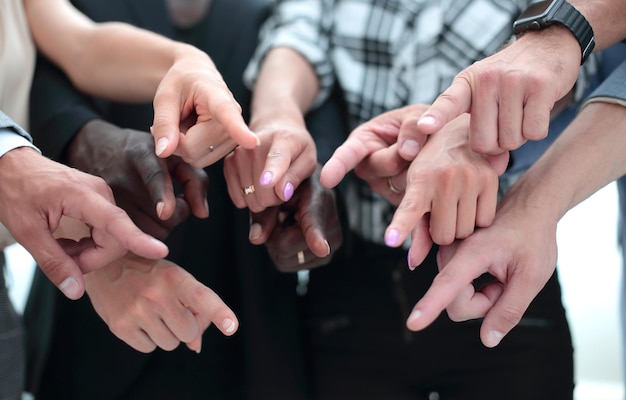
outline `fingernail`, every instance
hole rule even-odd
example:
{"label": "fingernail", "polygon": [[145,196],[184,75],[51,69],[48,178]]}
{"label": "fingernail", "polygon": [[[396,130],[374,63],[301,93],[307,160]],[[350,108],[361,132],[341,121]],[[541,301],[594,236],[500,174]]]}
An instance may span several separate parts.
{"label": "fingernail", "polygon": [[161,218],[162,212],[163,212],[164,204],[163,202],[158,202],[156,206],[156,211],[159,218]]}
{"label": "fingernail", "polygon": [[410,247],[407,256],[407,261],[408,267],[412,272],[415,268],[416,267],[412,265],[411,260],[412,249]]}
{"label": "fingernail", "polygon": [[256,145],[258,148],[261,144],[261,141],[259,136],[255,134],[256,140]]}
{"label": "fingernail", "polygon": [[330,246],[327,240],[324,240],[324,244],[325,243],[327,248],[327,252],[325,256],[326,256],[330,255],[331,251],[331,250]]}
{"label": "fingernail", "polygon": [[153,243],[163,247],[167,248],[167,245],[161,241],[153,237],[150,238],[150,239]]}
{"label": "fingernail", "polygon": [[436,124],[436,119],[432,116],[424,116],[418,120],[418,124],[421,125],[431,125],[431,126]]}
{"label": "fingernail", "polygon": [[487,338],[485,345],[488,347],[494,347],[498,345],[501,341],[503,339],[504,335],[503,333],[495,330],[493,330],[488,333]]}
{"label": "fingernail", "polygon": [[202,341],[200,340],[198,347],[198,349],[196,349],[196,353],[199,354],[201,353],[202,345]]}
{"label": "fingernail", "polygon": [[267,186],[271,184],[273,179],[273,173],[269,171],[268,171],[264,173],[263,174],[260,179],[260,185],[263,186]]}
{"label": "fingernail", "polygon": [[294,189],[293,185],[289,182],[288,181],[284,188],[284,193],[285,201],[289,201],[292,197],[294,193]]}
{"label": "fingernail", "polygon": [[222,326],[224,330],[228,333],[231,333],[235,331],[236,326],[235,321],[229,318],[225,318],[222,323]]}
{"label": "fingernail", "polygon": [[204,206],[207,217],[209,216],[209,207],[208,202],[205,198],[204,202]]}
{"label": "fingernail", "polygon": [[165,137],[161,137],[157,142],[156,150],[155,151],[157,156],[158,156],[163,153],[169,143],[169,139]]}
{"label": "fingernail", "polygon": [[398,242],[400,234],[398,230],[396,229],[390,229],[385,235],[385,244],[390,247],[396,247],[398,244]]}
{"label": "fingernail", "polygon": [[262,233],[262,228],[260,224],[256,223],[255,223],[250,226],[249,235],[249,240],[252,241],[257,239],[261,237]]}
{"label": "fingernail", "polygon": [[420,145],[417,141],[413,140],[407,140],[402,144],[401,149],[405,154],[409,156],[414,157],[418,154],[420,149]]}
{"label": "fingernail", "polygon": [[409,316],[407,320],[407,324],[410,324],[418,320],[421,316],[421,311],[419,310],[414,310]]}
{"label": "fingernail", "polygon": [[78,299],[81,295],[81,291],[77,280],[73,277],[69,277],[64,280],[59,286],[59,288],[65,296],[71,299]]}

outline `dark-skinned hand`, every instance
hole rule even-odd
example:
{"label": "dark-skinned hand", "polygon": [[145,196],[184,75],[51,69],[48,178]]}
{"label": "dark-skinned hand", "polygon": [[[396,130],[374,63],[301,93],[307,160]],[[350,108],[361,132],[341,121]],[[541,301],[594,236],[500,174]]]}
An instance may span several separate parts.
{"label": "dark-skinned hand", "polygon": [[[130,129],[124,129],[101,120],[93,120],[84,125],[68,148],[67,157],[70,164],[83,171],[102,177],[113,190],[117,204],[126,211],[134,222],[144,231],[160,239],[164,239],[174,227],[188,217],[191,213],[200,218],[208,218],[208,207],[206,199],[208,180],[206,173],[184,162],[180,157],[174,156],[162,159],[155,155],[153,138],[149,133]],[[173,180],[180,184],[184,194],[177,197],[174,192]]]}
{"label": "dark-skinned hand", "polygon": [[336,198],[334,190],[325,188],[319,183],[320,165],[311,177],[304,181],[298,187],[290,201],[279,206],[271,207],[259,213],[251,213],[250,241],[254,244],[265,244],[272,259],[277,269],[283,272],[292,272],[304,269],[309,269],[324,265],[330,262],[333,253],[341,246],[343,239]]}

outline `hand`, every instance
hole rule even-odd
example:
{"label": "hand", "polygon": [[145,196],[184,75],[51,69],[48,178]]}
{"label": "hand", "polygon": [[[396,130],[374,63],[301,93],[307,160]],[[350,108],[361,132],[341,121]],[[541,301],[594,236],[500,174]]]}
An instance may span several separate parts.
{"label": "hand", "polygon": [[[520,147],[527,140],[540,140],[547,136],[551,111],[556,102],[567,94],[575,84],[580,66],[580,48],[572,34],[564,27],[555,26],[538,32],[529,32],[501,51],[476,63],[459,73],[447,90],[438,97],[430,108],[422,114],[417,126],[418,138],[425,134],[433,134],[454,118],[467,111],[471,114],[470,143],[472,150],[482,154],[497,154]],[[415,140],[413,132],[409,131],[399,137],[401,155],[408,141]]]}
{"label": "hand", "polygon": [[[123,129],[101,120],[94,120],[87,123],[78,133],[68,149],[68,159],[70,164],[85,172],[102,177],[113,190],[117,203],[125,210],[141,229],[160,239],[165,239],[173,227],[188,217],[190,211],[199,218],[208,218],[208,208],[206,197],[208,178],[203,170],[195,169],[175,155],[162,160],[155,156],[152,137],[148,133],[129,129]],[[184,196],[175,198],[172,178],[182,185]]]}
{"label": "hand", "polygon": [[237,330],[238,322],[232,310],[210,289],[199,282],[190,274],[182,268],[166,260],[148,260],[129,254],[111,264],[86,276],[87,291],[94,308],[116,336],[137,350],[146,353],[151,352],[157,347],[170,351],[176,348],[181,342],[186,343],[188,348],[199,353],[201,349],[202,334],[213,322],[224,335],[230,336]]}
{"label": "hand", "polygon": [[[26,248],[46,275],[68,298],[75,299],[81,297],[84,291],[83,273],[102,266],[124,254],[129,250],[148,258],[164,258],[168,251],[165,245],[137,228],[123,210],[115,206],[111,190],[102,179],[67,167],[43,157],[31,148],[24,147],[11,150],[0,158],[0,218],[16,240]],[[81,221],[91,227],[91,236],[76,242],[68,240],[55,240],[52,235],[64,215]]]}
{"label": "hand", "polygon": [[[526,209],[523,200],[518,200],[514,187],[505,195],[492,226],[477,231],[469,237],[450,246],[440,248],[438,256],[439,272],[428,291],[415,306],[407,321],[408,329],[421,331],[434,321],[445,307],[451,320],[460,321],[484,317],[480,334],[482,342],[489,348],[499,344],[502,339],[519,321],[533,299],[545,285],[556,268],[556,228],[558,219],[545,214],[541,208]],[[496,277],[494,281],[475,290],[471,282],[486,272]]]}
{"label": "hand", "polygon": [[209,57],[198,49],[186,46],[178,51],[175,63],[163,78],[158,87],[154,100],[155,117],[151,131],[154,136],[156,155],[165,158],[173,154],[179,155],[187,162],[198,168],[203,168],[217,161],[230,152],[237,144],[246,149],[253,149],[260,144],[259,139],[247,126],[241,114],[241,108],[228,88],[222,77]]}
{"label": "hand", "polygon": [[[316,150],[314,142],[307,130],[301,115],[292,118],[286,117],[280,118],[272,115],[261,117],[255,116],[251,126],[255,127],[263,144],[253,150],[247,150],[240,147],[225,158],[224,165],[224,172],[228,186],[228,192],[234,204],[241,209],[247,207],[253,212],[260,212],[268,207],[275,206],[290,200],[301,182],[311,176],[316,167]],[[251,193],[246,194],[246,187]]]}
{"label": "hand", "polygon": [[258,214],[251,213],[250,241],[254,244],[265,244],[276,268],[283,272],[292,272],[304,269],[309,269],[327,264],[331,260],[332,252],[337,250],[341,246],[343,238],[334,190],[322,188],[319,182],[319,167],[315,174],[301,184],[290,201],[279,206],[270,208]]}
{"label": "hand", "polygon": [[498,175],[504,172],[508,161],[508,153],[501,161],[497,170],[482,156],[472,151],[468,144],[469,114],[463,114],[446,125],[443,130],[431,136],[410,166],[403,182],[395,178],[393,185],[398,189],[405,192],[388,228],[385,235],[385,244],[395,247],[400,246],[411,232],[412,242],[408,260],[410,268],[414,268],[424,260],[434,242],[441,245],[451,244],[456,238],[463,239],[473,233],[475,227],[486,227],[492,223],[496,208],[498,188]]}
{"label": "hand", "polygon": [[[398,150],[394,145],[401,134],[407,130],[414,131],[417,119],[428,107],[427,105],[417,104],[384,113],[361,125],[351,132],[347,140],[334,152],[332,156],[324,166],[321,173],[321,183],[328,188],[335,187],[349,171],[356,168],[362,178],[367,180],[374,189],[396,205],[402,197],[394,193],[389,193],[389,189],[385,190],[387,178],[398,174],[409,165],[398,156]],[[409,144],[416,155],[424,144],[427,136],[422,135]],[[378,183],[384,180],[385,184],[377,184],[371,181],[377,179]]]}

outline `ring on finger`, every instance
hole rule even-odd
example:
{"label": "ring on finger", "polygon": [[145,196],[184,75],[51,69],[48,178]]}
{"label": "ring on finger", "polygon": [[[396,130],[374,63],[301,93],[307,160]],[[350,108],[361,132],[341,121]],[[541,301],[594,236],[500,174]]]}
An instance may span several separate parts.
{"label": "ring on finger", "polygon": [[403,191],[398,188],[394,185],[392,181],[392,177],[389,177],[387,180],[387,185],[389,190],[393,193],[397,194],[401,194]]}
{"label": "ring on finger", "polygon": [[250,185],[241,189],[244,195],[249,195],[255,193],[255,187],[254,185]]}
{"label": "ring on finger", "polygon": [[305,262],[305,258],[304,253],[303,251],[299,251],[297,254],[298,263],[299,265],[303,265]]}

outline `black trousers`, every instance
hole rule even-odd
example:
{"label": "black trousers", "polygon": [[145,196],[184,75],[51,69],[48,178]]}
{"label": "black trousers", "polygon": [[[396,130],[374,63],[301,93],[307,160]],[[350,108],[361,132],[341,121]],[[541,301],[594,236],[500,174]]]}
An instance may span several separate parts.
{"label": "black trousers", "polygon": [[24,345],[24,335],[20,317],[15,311],[8,295],[8,291],[4,280],[5,262],[4,253],[0,250],[0,400],[20,400],[24,385],[25,358]]}
{"label": "black trousers", "polygon": [[458,323],[451,322],[444,312],[435,323],[423,331],[414,333],[405,328],[405,322],[413,306],[426,291],[437,271],[434,250],[422,265],[412,272],[406,266],[406,251],[386,248],[356,240],[328,265],[310,272],[309,285],[303,308],[308,318],[309,357],[312,398],[317,399],[455,400],[488,399],[527,400],[571,400],[573,395],[573,349],[556,273],[534,302],[519,325],[494,349],[484,348],[479,339],[480,320]]}

